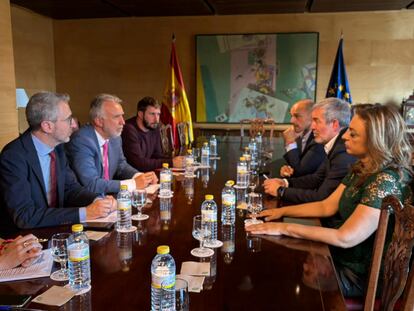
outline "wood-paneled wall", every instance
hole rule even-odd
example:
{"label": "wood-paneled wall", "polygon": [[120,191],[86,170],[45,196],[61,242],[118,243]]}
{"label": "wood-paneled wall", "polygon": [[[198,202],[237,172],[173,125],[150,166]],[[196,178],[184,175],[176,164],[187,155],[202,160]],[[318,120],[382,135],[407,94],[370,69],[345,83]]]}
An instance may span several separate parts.
{"label": "wood-paneled wall", "polygon": [[12,38],[11,24],[10,5],[8,0],[0,0],[0,82],[0,100],[1,104],[0,115],[0,149],[2,149],[4,145],[10,141],[18,135],[17,122],[16,96],[15,91],[15,77]]}
{"label": "wood-paneled wall", "polygon": [[414,11],[362,12],[343,13],[222,16],[94,19],[90,20],[52,20],[48,18],[29,16],[19,8],[12,8],[13,27],[28,34],[12,33],[19,38],[15,45],[15,54],[19,59],[31,48],[32,38],[39,37],[41,43],[37,44],[32,60],[16,63],[16,81],[25,83],[27,88],[46,88],[69,93],[72,99],[71,104],[74,114],[80,117],[82,123],[86,121],[89,102],[94,95],[103,92],[113,93],[124,99],[124,106],[127,116],[134,114],[137,100],[147,94],[161,99],[166,84],[172,32],[177,36],[177,50],[193,114],[195,114],[195,34],[221,33],[288,32],[315,31],[320,33],[318,68],[317,98],[322,99],[325,94],[341,31],[344,35],[344,53],[352,95],[355,102],[384,102],[391,99],[399,102],[411,93],[414,85]]}
{"label": "wood-paneled wall", "polygon": [[177,38],[176,45],[191,106],[195,114],[195,34],[218,33],[289,32],[316,31],[320,33],[318,72],[317,99],[322,99],[325,94],[341,31],[344,35],[344,53],[352,95],[355,102],[383,102],[390,99],[400,102],[403,97],[407,97],[414,87],[414,10],[405,11],[339,13],[335,14],[302,14],[223,16],[107,19],[54,21],[54,29],[56,64],[56,82],[58,90],[66,91],[71,93],[73,110],[85,121],[87,106],[91,98],[99,92],[115,93],[125,100],[126,115],[134,114],[136,101],[147,94],[160,99],[166,85],[171,38],[173,31]]}
{"label": "wood-paneled wall", "polygon": [[[55,66],[54,51],[53,28],[53,20],[25,9],[15,6],[11,6],[13,44],[15,65],[16,87],[25,89],[29,97],[38,91],[45,90],[56,91]],[[29,127],[26,121],[24,108],[18,108],[19,126],[19,132],[22,132]]]}

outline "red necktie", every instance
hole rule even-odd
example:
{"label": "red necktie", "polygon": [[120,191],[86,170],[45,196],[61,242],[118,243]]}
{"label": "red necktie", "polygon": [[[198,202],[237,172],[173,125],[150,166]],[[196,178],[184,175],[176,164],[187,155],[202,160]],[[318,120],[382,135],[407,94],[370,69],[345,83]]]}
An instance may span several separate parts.
{"label": "red necktie", "polygon": [[57,185],[56,164],[56,155],[54,150],[49,153],[50,157],[50,178],[49,199],[49,207],[57,207]]}
{"label": "red necktie", "polygon": [[108,152],[108,141],[106,141],[103,145],[103,162],[104,178],[105,180],[109,180],[109,169]]}

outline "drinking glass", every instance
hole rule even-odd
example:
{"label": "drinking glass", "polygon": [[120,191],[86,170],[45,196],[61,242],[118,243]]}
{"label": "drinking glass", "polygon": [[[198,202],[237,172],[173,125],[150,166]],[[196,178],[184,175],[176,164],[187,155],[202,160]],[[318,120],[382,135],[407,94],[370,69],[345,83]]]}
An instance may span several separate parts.
{"label": "drinking glass", "polygon": [[200,247],[191,250],[191,254],[196,257],[207,257],[211,256],[215,253],[212,249],[206,248],[204,246],[204,239],[210,235],[211,235],[211,231],[209,230],[208,223],[202,221],[202,215],[198,215],[193,217],[193,227],[192,234],[194,238],[200,241]]}
{"label": "drinking glass", "polygon": [[176,311],[189,311],[189,298],[188,287],[188,283],[185,279],[178,277],[176,278],[175,291],[175,299],[176,303],[175,305]]}
{"label": "drinking glass", "polygon": [[59,281],[64,281],[68,280],[67,259],[68,261],[67,246],[67,240],[71,234],[68,233],[57,233],[52,236],[51,243],[51,251],[54,261],[60,264],[60,269],[52,273],[50,277],[52,280]]}
{"label": "drinking glass", "polygon": [[250,172],[249,181],[249,187],[252,192],[254,192],[254,191],[258,185],[259,181],[259,176],[257,172],[258,171],[252,171]]}
{"label": "drinking glass", "polygon": [[262,210],[262,195],[259,193],[252,192],[248,194],[248,210],[251,214],[252,218],[251,219],[247,219],[245,220],[245,224],[251,225],[252,224],[256,224],[263,223],[263,221],[261,220],[256,219],[257,214]]}
{"label": "drinking glass", "polygon": [[192,151],[193,149],[194,164],[198,164],[200,163],[199,159],[200,160],[201,153],[200,148],[193,148]]}
{"label": "drinking glass", "polygon": [[175,280],[175,285],[171,287],[171,283],[169,280],[161,283],[161,295],[160,310],[189,311],[189,303],[188,284],[186,280],[182,278],[178,277]]}
{"label": "drinking glass", "polygon": [[146,204],[147,197],[147,193],[145,189],[137,189],[132,191],[132,205],[138,210],[138,214],[134,215],[132,215],[130,219],[139,221],[148,219],[149,217],[148,215],[144,214],[141,213],[142,209]]}

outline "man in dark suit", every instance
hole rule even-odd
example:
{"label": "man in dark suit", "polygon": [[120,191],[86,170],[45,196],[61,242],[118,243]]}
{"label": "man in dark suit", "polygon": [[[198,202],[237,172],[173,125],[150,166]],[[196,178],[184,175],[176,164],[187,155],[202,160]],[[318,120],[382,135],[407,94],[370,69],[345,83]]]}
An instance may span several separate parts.
{"label": "man in dark suit", "polygon": [[283,136],[286,152],[283,156],[287,163],[287,165],[282,166],[280,170],[280,176],[285,177],[297,177],[314,173],[325,159],[326,155],[323,145],[315,142],[313,133],[311,129],[311,114],[314,103],[308,99],[304,99],[295,103],[290,110],[292,126],[283,132]]}
{"label": "man in dark suit", "polygon": [[285,201],[295,204],[322,200],[330,195],[336,188],[347,173],[350,165],[354,163],[356,159],[346,153],[344,142],[341,137],[346,130],[349,124],[351,115],[350,110],[349,103],[336,98],[328,98],[323,100],[314,106],[312,112],[312,121],[311,126],[314,136],[316,142],[324,145],[324,147],[327,157],[315,173],[302,176],[284,179],[269,179],[264,182],[264,186],[265,192],[278,197]]}
{"label": "man in dark suit", "polygon": [[0,227],[2,232],[9,232],[14,230],[77,223],[81,221],[107,216],[117,206],[115,200],[111,198],[97,199],[96,195],[81,186],[67,163],[62,143],[69,141],[73,129],[72,114],[68,103],[70,99],[68,95],[46,92],[34,94],[30,99],[26,109],[27,120],[30,126],[29,130],[6,146],[0,156],[0,184],[2,200],[0,211]]}
{"label": "man in dark suit", "polygon": [[123,117],[124,113],[121,104],[122,100],[113,95],[107,94],[100,94],[94,98],[91,104],[90,111],[90,119],[92,124],[83,126],[80,130],[73,134],[71,140],[66,146],[67,153],[70,164],[81,184],[91,191],[99,194],[114,193],[118,192],[121,184],[127,185],[129,190],[146,187],[150,184],[157,183],[158,180],[154,172],[140,173],[126,162],[122,148],[122,141],[120,136],[124,126],[125,122]]}

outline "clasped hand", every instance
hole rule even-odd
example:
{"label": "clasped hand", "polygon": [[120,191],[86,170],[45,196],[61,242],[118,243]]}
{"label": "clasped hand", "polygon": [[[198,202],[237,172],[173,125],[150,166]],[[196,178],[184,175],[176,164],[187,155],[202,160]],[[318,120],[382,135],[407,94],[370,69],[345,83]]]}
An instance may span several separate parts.
{"label": "clasped hand", "polygon": [[111,212],[116,210],[117,204],[117,203],[114,197],[110,196],[106,196],[103,198],[99,198],[97,199],[91,204],[86,208],[86,216],[87,220],[90,220],[108,216]]}
{"label": "clasped hand", "polygon": [[30,266],[40,255],[42,249],[42,245],[38,243],[38,239],[32,234],[29,234],[25,236],[19,236],[11,242],[6,245],[5,246],[1,253],[0,260],[0,265],[1,269],[10,269],[20,265],[24,267]]}
{"label": "clasped hand", "polygon": [[265,193],[275,196],[277,196],[277,192],[278,188],[285,185],[284,181],[281,179],[276,178],[272,179],[268,179],[264,181],[263,185]]}

